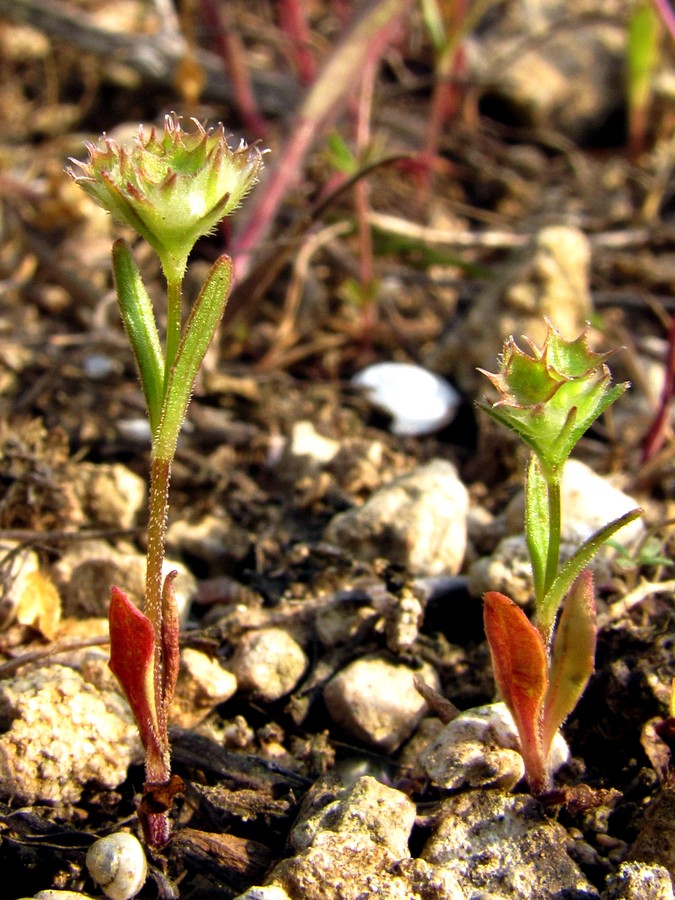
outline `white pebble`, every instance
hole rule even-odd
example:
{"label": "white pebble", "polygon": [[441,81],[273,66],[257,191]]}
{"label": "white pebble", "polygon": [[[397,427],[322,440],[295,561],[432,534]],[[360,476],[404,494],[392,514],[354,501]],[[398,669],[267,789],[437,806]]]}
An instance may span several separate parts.
{"label": "white pebble", "polygon": [[102,380],[113,374],[120,373],[123,368],[119,360],[113,358],[105,354],[93,353],[84,358],[83,365],[83,369],[86,376],[94,380]]}
{"label": "white pebble", "polygon": [[392,416],[391,431],[397,435],[422,435],[438,431],[453,419],[461,401],[460,395],[446,380],[428,370],[410,363],[387,362],[371,365],[354,376],[352,382],[355,386],[365,388],[372,403]]}

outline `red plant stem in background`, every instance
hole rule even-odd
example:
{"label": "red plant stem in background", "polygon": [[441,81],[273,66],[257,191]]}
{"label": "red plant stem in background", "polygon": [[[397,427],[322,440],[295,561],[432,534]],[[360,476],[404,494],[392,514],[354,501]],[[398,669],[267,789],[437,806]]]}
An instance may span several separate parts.
{"label": "red plant stem in background", "polygon": [[265,189],[259,191],[240,216],[244,221],[243,229],[235,238],[230,248],[236,280],[243,280],[250,267],[250,258],[272,229],[278,208],[289,189],[299,179],[302,162],[321,126],[329,116],[335,117],[342,108],[349,93],[359,83],[363,66],[367,59],[380,56],[391,37],[391,29],[410,5],[411,0],[374,0],[366,8],[359,19],[351,26],[307,92],[296,114],[287,143],[276,153],[277,167],[268,167]]}
{"label": "red plant stem in background", "polygon": [[314,80],[316,72],[315,61],[310,49],[310,34],[303,3],[299,0],[279,0],[279,21],[282,29],[290,40],[295,64],[300,81],[304,85],[308,85]]}
{"label": "red plant stem in background", "polygon": [[675,39],[675,14],[670,4],[670,0],[654,0],[654,3],[662,19],[673,39]]}
{"label": "red plant stem in background", "polygon": [[[360,259],[360,275],[361,285],[367,294],[372,284],[374,275],[373,264],[373,250],[371,229],[368,221],[369,205],[369,186],[367,180],[361,178],[355,186],[355,200],[359,231]],[[367,60],[363,72],[358,106],[356,139],[357,157],[361,161],[365,154],[370,137],[370,128],[373,94],[379,59],[372,54]]]}
{"label": "red plant stem in background", "polygon": [[248,131],[257,139],[263,139],[267,131],[267,125],[263,117],[259,113],[246,63],[244,47],[236,30],[233,26],[231,11],[227,3],[214,4],[214,0],[201,0],[202,15],[213,36],[216,47],[224,65],[225,73],[232,83],[239,113]]}
{"label": "red plant stem in background", "polygon": [[643,463],[648,461],[656,454],[663,444],[673,396],[675,392],[675,316],[672,317],[668,337],[668,349],[664,382],[656,415],[643,442],[641,458]]}
{"label": "red plant stem in background", "polygon": [[439,53],[435,67],[435,81],[427,127],[425,145],[421,160],[423,164],[419,170],[423,193],[423,203],[426,204],[432,184],[434,171],[440,167],[438,150],[443,129],[448,122],[458,114],[463,90],[459,85],[461,76],[465,74],[466,64],[466,56],[461,41],[466,24],[467,8],[467,0],[456,0],[443,9],[447,38],[445,48]]}

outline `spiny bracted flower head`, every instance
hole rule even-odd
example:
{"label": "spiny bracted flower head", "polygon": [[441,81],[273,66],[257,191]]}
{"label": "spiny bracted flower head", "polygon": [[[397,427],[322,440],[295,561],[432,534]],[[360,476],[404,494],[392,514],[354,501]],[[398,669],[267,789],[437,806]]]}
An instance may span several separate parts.
{"label": "spiny bracted flower head", "polygon": [[599,354],[588,347],[589,324],[574,341],[567,341],[547,319],[548,331],[543,347],[539,349],[525,337],[532,354],[520,350],[512,337],[505,343],[498,374],[483,371],[501,396],[494,404],[479,404],[493,418],[515,431],[538,457],[544,471],[553,478],[559,476],[563,465],[580,437],[602,413],[629,385],[625,383],[612,386],[610,372],[605,362],[611,353]]}
{"label": "spiny bracted flower head", "polygon": [[206,130],[195,119],[196,132],[183,132],[177,114],[166,115],[163,133],[158,134],[154,127],[147,137],[141,125],[133,148],[127,150],[104,136],[102,145],[87,144],[89,162],[73,161],[80,171],[69,170],[72,177],[94,200],[120,222],[134,228],[158,253],[167,279],[174,281],[182,279],[189,254],[200,237],[211,232],[220,220],[234,210],[256,180],[262,165],[262,153],[258,148],[241,145],[236,151],[229,148],[222,124],[215,129]]}

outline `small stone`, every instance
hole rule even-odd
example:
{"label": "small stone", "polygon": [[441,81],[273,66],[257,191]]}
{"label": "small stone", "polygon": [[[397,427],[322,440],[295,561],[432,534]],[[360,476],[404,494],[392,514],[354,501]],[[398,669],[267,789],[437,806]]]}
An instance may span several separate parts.
{"label": "small stone", "polygon": [[437,814],[435,827],[420,856],[433,865],[442,865],[454,873],[460,882],[471,886],[471,897],[484,896],[481,891],[492,893],[501,900],[557,900],[566,895],[592,900],[599,895],[567,853],[568,837],[564,828],[546,816],[537,801],[528,796],[507,794],[497,790],[475,790],[450,797],[443,801]]}
{"label": "small stone", "polygon": [[[269,876],[270,884],[265,888],[252,888],[237,900],[284,900],[289,897],[305,900],[358,900],[367,896],[384,900],[467,900],[454,875],[447,867],[432,865],[422,860],[411,859],[408,842],[416,813],[414,804],[402,793],[367,776],[359,779],[348,788],[341,788],[329,779],[314,784],[305,798],[298,820],[291,834],[290,844],[299,854],[279,863]],[[282,893],[266,893],[276,886]]]}
{"label": "small stone", "polygon": [[75,493],[90,521],[90,525],[102,528],[131,529],[136,523],[137,517],[145,503],[146,485],[144,480],[120,463],[106,464],[97,464],[80,462],[76,468],[77,478],[74,482]]}
{"label": "small stone", "polygon": [[289,456],[304,458],[310,467],[322,466],[332,461],[340,450],[340,442],[334,439],[325,437],[318,432],[311,421],[298,421],[292,428],[290,441],[286,452]]}
{"label": "small stone", "polygon": [[355,737],[387,752],[393,752],[411,735],[427,711],[426,703],[415,688],[413,679],[416,673],[437,690],[439,685],[438,676],[435,670],[426,663],[417,671],[406,665],[394,663],[377,656],[368,656],[354,661],[337,674],[324,688],[323,696],[329,713],[334,721]]}
{"label": "small stone", "polygon": [[248,533],[234,522],[225,511],[221,511],[217,516],[209,514],[196,521],[181,519],[174,520],[168,528],[166,540],[167,546],[171,552],[179,556],[186,554],[220,571],[227,561],[241,562],[249,552],[251,543]]}
{"label": "small stone", "polygon": [[385,618],[385,631],[388,649],[397,655],[409,649],[417,639],[423,619],[424,607],[419,597],[410,588],[404,587],[386,611]]}
{"label": "small stone", "polygon": [[275,885],[256,887],[249,888],[246,892],[237,896],[234,900],[292,900],[283,888]]}
{"label": "small stone", "polygon": [[191,728],[198,724],[215,706],[228,700],[234,695],[237,689],[237,678],[221,665],[218,660],[199,650],[187,647],[182,650],[178,681],[170,715],[170,722],[184,728]]}
{"label": "small stone", "polygon": [[352,384],[365,390],[372,404],[391,416],[391,432],[396,435],[420,435],[429,434],[439,430],[452,421],[461,402],[461,396],[447,381],[429,370],[415,364],[395,362],[381,362],[369,366],[352,377]]}
{"label": "small stone", "polygon": [[[442,729],[423,753],[420,761],[430,778],[440,787],[447,789],[457,789],[463,787],[498,787],[509,791],[524,777],[525,771],[515,724],[505,704],[500,702],[472,709],[462,713],[446,725]],[[561,734],[557,734],[553,742],[550,761],[551,770],[555,772],[569,757],[569,749]]]}
{"label": "small stone", "polygon": [[0,775],[0,793],[21,803],[77,803],[86,785],[92,783],[111,789],[119,786],[126,778],[129,765],[140,758],[139,740],[130,710],[118,692],[98,690],[74,670],[60,665],[48,665],[32,671],[26,675],[0,682]]}
{"label": "small stone", "polygon": [[395,879],[392,870],[397,861],[390,851],[375,843],[363,834],[336,833],[328,831],[319,833],[312,844],[302,854],[283,861],[273,870],[272,880],[283,887],[291,897],[306,900],[354,900],[366,896],[376,897],[388,900],[410,900],[409,884],[401,879]]}
{"label": "small stone", "polygon": [[510,120],[517,121],[524,127],[553,131],[577,145],[600,133],[617,109],[617,98],[613,89],[621,75],[626,49],[626,35],[616,17],[600,15],[607,7],[596,0],[583,8],[598,14],[584,16],[581,7],[574,7],[575,25],[573,29],[557,27],[564,16],[572,11],[562,0],[551,0],[543,4],[534,0],[524,0],[507,8],[467,43],[466,52],[470,80],[480,86],[481,96],[489,99],[491,108],[507,109]]}
{"label": "small stone", "polygon": [[337,515],[330,521],[324,538],[367,561],[382,557],[406,567],[412,575],[456,574],[461,568],[466,547],[468,493],[458,476],[456,468],[447,460],[435,459],[379,489],[362,506]]}
{"label": "small stone", "polygon": [[[120,586],[134,601],[143,597],[147,561],[144,555],[132,549],[117,549],[102,541],[88,541],[74,546],[64,553],[53,568],[53,574],[63,600],[64,615],[83,617],[107,617],[111,585]],[[181,621],[185,620],[190,600],[196,590],[196,580],[182,562],[167,559],[164,564],[164,575],[175,569],[179,574],[174,583],[174,591]]]}
{"label": "small stone", "polygon": [[534,593],[531,559],[525,535],[521,533],[503,538],[491,554],[477,560],[469,567],[467,583],[467,589],[472,596],[481,597],[488,590],[500,591],[520,606],[524,606],[533,599]]}
{"label": "small stone", "polygon": [[137,417],[132,419],[120,419],[117,423],[117,431],[122,439],[133,445],[144,448],[150,445],[152,440],[152,433],[148,417]]}
{"label": "small stone", "polygon": [[86,377],[95,380],[102,380],[106,379],[112,375],[121,375],[124,368],[122,361],[118,358],[102,353],[90,353],[83,359],[83,370]]}
{"label": "small stone", "polygon": [[450,869],[442,866],[433,866],[422,859],[402,859],[395,868],[396,874],[405,876],[410,882],[411,897],[416,897],[418,893],[423,900],[466,900],[466,895],[455,875]]}
{"label": "small stone", "polygon": [[247,632],[240,640],[230,665],[242,690],[253,693],[265,701],[271,702],[279,699],[289,693],[296,687],[308,665],[308,659],[302,647],[288,631],[280,628],[268,628]]}
{"label": "small stone", "polygon": [[673,885],[668,870],[662,866],[658,865],[634,862],[626,862],[621,865],[617,873],[609,876],[605,890],[602,894],[602,900],[673,900]]}
{"label": "small stone", "polygon": [[297,852],[301,852],[311,845],[318,833],[322,831],[342,832],[349,835],[361,834],[368,837],[377,844],[388,849],[398,858],[409,857],[408,841],[416,818],[416,805],[403,793],[385,785],[369,775],[357,779],[349,788],[340,792],[334,800],[316,809],[312,809],[305,815],[301,812],[289,838],[290,845]]}

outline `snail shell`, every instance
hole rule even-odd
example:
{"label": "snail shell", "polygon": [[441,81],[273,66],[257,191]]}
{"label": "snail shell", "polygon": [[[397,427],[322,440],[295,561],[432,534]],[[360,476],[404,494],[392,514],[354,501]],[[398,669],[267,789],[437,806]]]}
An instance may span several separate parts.
{"label": "snail shell", "polygon": [[40,891],[31,898],[20,898],[20,900],[91,900],[88,895],[76,891],[52,889],[46,889]]}
{"label": "snail shell", "polygon": [[111,900],[130,900],[139,892],[147,878],[147,864],[144,851],[139,841],[130,833],[120,832],[99,839],[89,848],[86,858],[86,866],[92,878]]}

